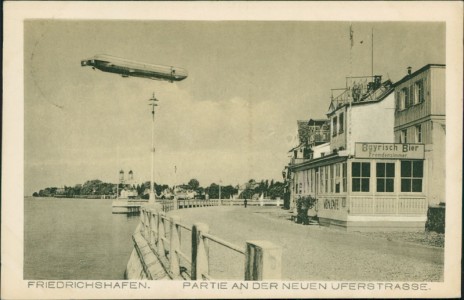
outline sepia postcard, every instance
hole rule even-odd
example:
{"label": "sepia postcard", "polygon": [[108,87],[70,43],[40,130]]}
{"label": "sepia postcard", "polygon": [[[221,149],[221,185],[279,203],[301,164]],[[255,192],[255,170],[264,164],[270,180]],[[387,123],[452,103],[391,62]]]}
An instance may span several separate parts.
{"label": "sepia postcard", "polygon": [[5,1],[4,8],[2,163],[2,299],[56,299],[297,298],[446,298],[461,297],[463,20],[461,2],[331,2],[143,2]]}

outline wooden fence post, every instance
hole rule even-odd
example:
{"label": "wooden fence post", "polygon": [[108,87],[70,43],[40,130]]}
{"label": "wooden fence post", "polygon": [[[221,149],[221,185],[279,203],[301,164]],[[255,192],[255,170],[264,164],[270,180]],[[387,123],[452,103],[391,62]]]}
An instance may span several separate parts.
{"label": "wooden fence post", "polygon": [[141,227],[140,229],[143,237],[146,239],[146,228],[145,221],[146,223],[145,216],[145,208],[143,207],[141,207],[140,219],[141,223]]}
{"label": "wooden fence post", "polygon": [[179,276],[180,274],[179,257],[177,252],[180,251],[180,247],[181,243],[180,238],[180,229],[181,229],[179,225],[180,219],[178,216],[172,216],[170,219],[170,247],[169,254],[170,268],[171,274],[175,276]]}
{"label": "wooden fence post", "polygon": [[179,209],[178,205],[178,201],[179,201],[175,196],[174,199],[172,201],[173,205],[173,209],[175,210]]}
{"label": "wooden fence post", "polygon": [[152,247],[155,248],[156,239],[157,233],[157,211],[154,209],[153,208],[150,212],[151,218],[150,223],[151,233],[149,242]]}
{"label": "wooden fence post", "polygon": [[157,248],[158,254],[162,257],[164,257],[166,255],[165,251],[164,242],[162,238],[165,237],[164,216],[165,215],[164,212],[160,211],[159,210],[158,216],[158,220],[157,225],[158,229],[157,244]]}
{"label": "wooden fence post", "polygon": [[195,223],[192,228],[192,255],[191,280],[203,280],[202,274],[209,274],[209,261],[208,257],[209,253],[209,246],[208,240],[202,237],[202,233],[208,233],[209,229],[208,225],[203,223]]}
{"label": "wooden fence post", "polygon": [[150,244],[152,239],[153,231],[152,233],[152,228],[151,224],[153,223],[153,218],[152,214],[151,209],[147,209],[146,215],[147,217],[147,224],[146,226],[147,230],[147,234],[146,241]]}
{"label": "wooden fence post", "polygon": [[273,244],[267,241],[246,241],[245,268],[245,280],[277,280],[281,279],[281,269],[282,251],[282,247]]}

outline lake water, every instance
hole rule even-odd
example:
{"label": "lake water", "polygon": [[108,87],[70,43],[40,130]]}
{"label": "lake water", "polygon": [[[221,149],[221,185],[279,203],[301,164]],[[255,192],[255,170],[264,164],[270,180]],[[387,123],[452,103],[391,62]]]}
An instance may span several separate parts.
{"label": "lake water", "polygon": [[110,280],[123,279],[125,268],[132,250],[132,235],[139,221],[139,215],[112,214],[111,206],[112,200],[106,199],[82,199],[38,198],[26,197],[24,208],[25,219],[24,230],[24,279],[67,279]]}

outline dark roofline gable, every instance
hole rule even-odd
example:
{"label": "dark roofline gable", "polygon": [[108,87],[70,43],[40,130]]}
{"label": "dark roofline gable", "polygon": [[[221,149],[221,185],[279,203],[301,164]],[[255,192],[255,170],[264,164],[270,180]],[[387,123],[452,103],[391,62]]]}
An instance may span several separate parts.
{"label": "dark roofline gable", "polygon": [[423,72],[433,67],[442,67],[446,68],[446,65],[444,64],[428,64],[426,65],[412,73],[405,76],[397,82],[392,85],[395,87],[396,87],[401,84]]}
{"label": "dark roofline gable", "polygon": [[306,123],[309,125],[313,124],[318,125],[323,125],[329,120],[325,119],[312,119],[312,118]]}

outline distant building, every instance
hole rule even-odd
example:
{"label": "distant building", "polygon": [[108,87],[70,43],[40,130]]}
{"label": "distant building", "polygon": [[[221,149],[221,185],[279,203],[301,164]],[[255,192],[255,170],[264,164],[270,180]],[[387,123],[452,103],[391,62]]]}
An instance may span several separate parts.
{"label": "distant building", "polygon": [[63,186],[63,188],[57,188],[55,194],[57,196],[62,196],[66,195],[66,190]]}
{"label": "distant building", "polygon": [[309,121],[305,121],[301,120],[297,121],[298,131],[298,140],[299,144],[295,147],[290,150],[292,157],[292,163],[297,163],[305,161],[303,160],[314,159],[314,147],[321,145],[330,141],[330,126],[327,120],[318,120],[310,119]]}
{"label": "distant building", "polygon": [[122,199],[134,199],[138,197],[138,192],[137,190],[138,182],[134,180],[134,174],[132,170],[128,171],[128,176],[129,177],[125,178],[125,172],[122,170],[120,170],[119,175],[119,185],[121,188],[119,191],[119,198]]}

